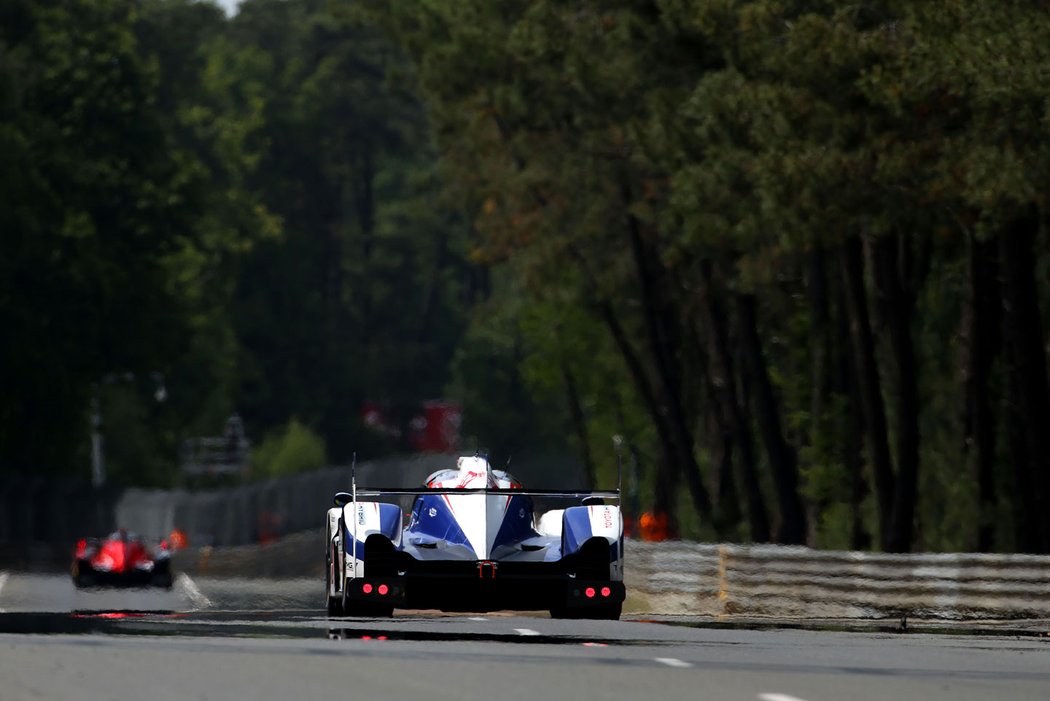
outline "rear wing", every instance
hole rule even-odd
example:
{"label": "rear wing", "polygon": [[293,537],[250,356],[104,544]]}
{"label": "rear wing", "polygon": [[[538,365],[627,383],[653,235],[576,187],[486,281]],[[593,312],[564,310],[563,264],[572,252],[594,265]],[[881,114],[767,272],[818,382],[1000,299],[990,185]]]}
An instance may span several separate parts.
{"label": "rear wing", "polygon": [[622,470],[622,461],[618,443],[617,446],[617,485],[615,490],[570,490],[548,489],[498,488],[372,488],[359,490],[356,481],[356,451],[353,455],[351,467],[351,492],[338,492],[335,496],[335,505],[341,507],[348,503],[356,503],[359,497],[386,497],[409,496],[489,494],[496,495],[566,498],[581,498],[594,497],[621,500]]}
{"label": "rear wing", "polygon": [[[581,490],[486,488],[375,488],[356,490],[356,497],[416,496],[433,495],[455,495],[488,494],[493,495],[577,498],[596,497],[620,499],[620,490]],[[339,492],[350,497],[347,502],[353,500],[353,493]]]}

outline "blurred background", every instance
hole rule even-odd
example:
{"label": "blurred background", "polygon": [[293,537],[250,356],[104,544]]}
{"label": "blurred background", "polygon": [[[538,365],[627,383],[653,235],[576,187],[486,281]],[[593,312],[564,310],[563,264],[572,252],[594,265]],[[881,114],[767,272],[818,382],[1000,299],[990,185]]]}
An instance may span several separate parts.
{"label": "blurred background", "polygon": [[260,542],[317,525],[354,454],[377,467],[376,482],[419,484],[431,465],[482,449],[534,487],[615,486],[620,463],[630,526],[645,537],[796,544],[835,550],[1050,552],[1050,400],[1046,364],[1049,300],[1046,195],[1050,177],[1050,109],[1046,94],[1050,16],[1036,5],[950,0],[931,8],[906,2],[642,2],[290,0],[4,0],[0,5],[0,552],[93,534],[142,518],[158,537],[179,526],[198,544]]}

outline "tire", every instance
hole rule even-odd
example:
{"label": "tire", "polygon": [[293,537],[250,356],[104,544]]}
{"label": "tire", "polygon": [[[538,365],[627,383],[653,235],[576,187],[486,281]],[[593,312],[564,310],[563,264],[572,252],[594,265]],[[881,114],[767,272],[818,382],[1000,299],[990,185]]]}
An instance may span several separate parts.
{"label": "tire", "polygon": [[329,545],[326,557],[325,596],[327,615],[330,617],[341,617],[345,615],[343,607],[343,600],[341,596],[331,596],[332,583],[333,579],[333,561],[331,545]]}
{"label": "tire", "polygon": [[151,578],[151,584],[154,586],[170,590],[173,585],[173,575],[169,569],[166,568],[153,574]]}
{"label": "tire", "polygon": [[347,595],[348,592],[349,580],[344,578],[341,594],[341,597],[338,604],[341,616],[359,616],[360,614],[355,611],[355,607],[352,601],[350,601]]}
{"label": "tire", "polygon": [[92,570],[81,566],[78,564],[73,567],[73,581],[76,588],[81,589],[94,586],[96,583],[96,578]]}

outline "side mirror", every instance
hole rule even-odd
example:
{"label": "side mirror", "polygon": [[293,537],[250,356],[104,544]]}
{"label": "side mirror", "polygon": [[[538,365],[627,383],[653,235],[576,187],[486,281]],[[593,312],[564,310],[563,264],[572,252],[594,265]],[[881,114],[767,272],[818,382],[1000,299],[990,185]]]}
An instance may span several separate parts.
{"label": "side mirror", "polygon": [[353,497],[350,493],[344,492],[339,492],[335,494],[333,501],[335,506],[342,508],[348,503],[352,502]]}

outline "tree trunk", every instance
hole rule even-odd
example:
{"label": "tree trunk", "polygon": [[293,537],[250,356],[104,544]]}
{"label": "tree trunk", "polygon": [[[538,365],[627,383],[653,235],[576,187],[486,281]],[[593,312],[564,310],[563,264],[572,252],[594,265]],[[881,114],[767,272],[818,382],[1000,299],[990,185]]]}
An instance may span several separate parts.
{"label": "tree trunk", "polygon": [[1050,521],[1047,517],[1050,495],[1050,455],[1048,451],[1047,431],[1050,426],[1050,410],[1042,320],[1038,306],[1038,292],[1035,277],[1035,257],[1034,243],[1039,221],[1034,213],[1017,218],[999,238],[1002,269],[1003,328],[1013,416],[1007,418],[1014,434],[1012,443],[1017,493],[1016,509],[1018,517],[1018,549],[1029,552],[1050,552]]}
{"label": "tree trunk", "polygon": [[864,280],[863,252],[860,239],[856,236],[847,238],[840,252],[842,277],[850,323],[850,336],[858,389],[867,438],[869,459],[872,465],[880,522],[881,545],[885,548],[890,542],[894,495],[894,477],[888,441],[885,409],[879,376]]}
{"label": "tree trunk", "polygon": [[[363,274],[361,285],[363,289],[353,291],[358,295],[361,319],[361,337],[367,345],[373,331],[373,296],[370,282],[367,276],[371,266],[375,235],[375,201],[374,190],[375,168],[370,148],[365,147],[361,156],[360,169],[352,185],[355,212],[361,241],[360,245],[361,257],[360,263]],[[333,264],[342,267],[345,262],[341,259],[336,259]]]}
{"label": "tree trunk", "polygon": [[981,241],[971,236],[970,245],[970,271],[971,295],[964,313],[963,334],[966,351],[964,374],[966,405],[964,420],[965,432],[965,452],[973,451],[978,490],[978,513],[976,539],[977,550],[988,553],[995,549],[997,500],[995,478],[996,431],[991,396],[991,374],[994,361],[1001,343],[1000,295],[996,249],[997,241]]}
{"label": "tree trunk", "polygon": [[625,331],[610,304],[603,301],[597,304],[598,314],[609,331],[627,366],[628,371],[656,429],[661,452],[663,459],[656,462],[656,474],[653,507],[656,512],[666,514],[669,534],[675,536],[678,532],[676,488],[678,474],[675,468],[677,459],[673,445],[673,439],[669,434],[666,417],[660,410],[660,405],[641,360],[631,344]]}
{"label": "tree trunk", "polygon": [[895,404],[897,476],[893,496],[893,507],[888,538],[884,543],[884,549],[891,552],[910,552],[913,539],[919,465],[919,403],[917,369],[911,330],[914,302],[910,287],[905,281],[910,279],[910,245],[899,236],[886,236],[875,243],[875,275],[890,339],[890,343],[897,370],[897,400]]}
{"label": "tree trunk", "polygon": [[[656,462],[654,509],[667,517],[668,534],[675,538],[678,532],[676,488],[682,472],[694,471],[699,476],[699,468],[693,455],[693,444],[684,421],[679,404],[669,399],[678,397],[679,387],[676,380],[670,382],[666,358],[661,354],[669,350],[653,298],[655,274],[644,259],[638,257],[640,245],[644,254],[639,222],[628,211],[632,199],[626,179],[621,182],[621,192],[632,250],[638,270],[643,312],[655,359],[657,380],[654,386],[638,354],[632,345],[611,304],[606,300],[595,300],[599,316],[610,332],[657,431],[663,460]],[[518,170],[524,170],[525,160],[512,148],[509,128],[499,116],[499,110],[492,109],[495,124]],[[585,276],[591,289],[598,289],[585,257],[571,244],[568,251]],[[693,492],[694,501],[703,518],[710,516],[710,500],[700,483],[700,493]],[[530,194],[541,207],[547,204],[547,199],[537,188],[530,188]],[[689,483],[692,489],[698,483],[690,478]]]}
{"label": "tree trunk", "polygon": [[712,516],[710,496],[701,478],[694,451],[694,436],[686,418],[682,400],[680,371],[677,359],[678,345],[674,329],[675,324],[657,268],[657,256],[644,239],[641,224],[629,210],[631,195],[629,187],[624,180],[621,193],[624,207],[629,241],[639,288],[643,319],[653,357],[661,412],[667,416],[668,431],[676,457],[676,472],[685,478],[700,517],[707,520]]}
{"label": "tree trunk", "polygon": [[570,416],[579,446],[580,455],[584,465],[588,489],[596,489],[596,475],[595,466],[590,448],[586,420],[580,400],[575,378],[565,356],[561,353],[560,360],[560,366],[565,394]]}
{"label": "tree trunk", "polygon": [[863,503],[868,493],[868,486],[863,473],[863,439],[861,401],[856,379],[858,373],[851,360],[850,323],[844,289],[840,284],[837,299],[835,321],[837,338],[846,342],[844,347],[836,345],[835,362],[834,393],[847,399],[847,404],[837,418],[836,429],[843,436],[842,447],[842,462],[845,468],[849,487],[850,525],[850,547],[854,550],[866,550],[872,548],[871,535],[864,524],[863,515]]}
{"label": "tree trunk", "polygon": [[[809,256],[807,289],[810,315],[811,361],[810,375],[811,379],[810,420],[808,435],[803,440],[815,452],[818,463],[827,463],[835,460],[834,442],[828,438],[833,435],[834,427],[831,405],[834,387],[833,344],[827,255],[823,246],[815,245]],[[828,505],[828,497],[822,494],[810,503],[808,517],[811,527],[819,522],[820,516]]]}
{"label": "tree trunk", "polygon": [[[712,489],[713,495],[713,523],[717,534],[721,537],[735,533],[741,518],[739,500],[734,473],[733,435],[730,425],[731,421],[725,416],[725,407],[723,402],[718,400],[718,392],[713,379],[709,360],[706,353],[701,352],[702,364],[702,379],[706,396],[711,400],[702,402],[705,410],[703,417],[706,425],[713,469]],[[701,343],[697,340],[698,348]]]}
{"label": "tree trunk", "polygon": [[794,448],[784,439],[779,412],[779,404],[767,371],[757,327],[756,302],[752,295],[737,295],[737,305],[741,345],[745,369],[750,378],[751,395],[760,431],[765,445],[774,483],[780,515],[780,520],[774,535],[775,542],[790,544],[804,544],[806,539],[806,521],[798,489],[798,475],[797,458]]}
{"label": "tree trunk", "polygon": [[722,406],[740,458],[741,484],[744,491],[751,538],[754,542],[769,542],[770,530],[768,514],[760,486],[751,435],[750,420],[739,398],[730,348],[729,336],[724,313],[716,297],[713,282],[713,271],[710,261],[702,261],[700,269],[700,279],[703,308],[710,346],[712,381],[716,397]]}

